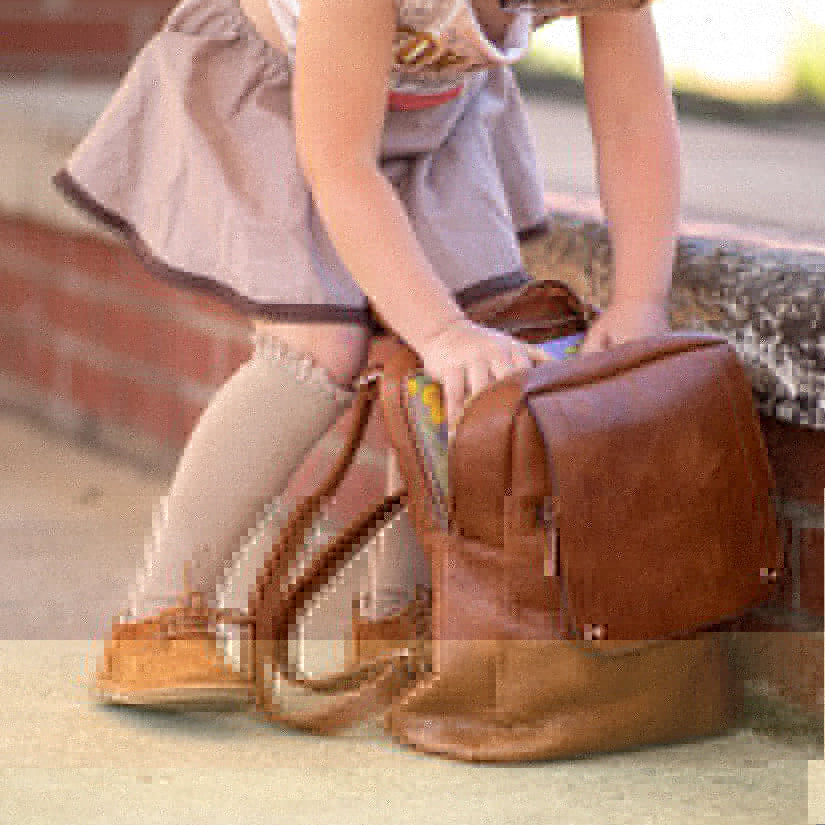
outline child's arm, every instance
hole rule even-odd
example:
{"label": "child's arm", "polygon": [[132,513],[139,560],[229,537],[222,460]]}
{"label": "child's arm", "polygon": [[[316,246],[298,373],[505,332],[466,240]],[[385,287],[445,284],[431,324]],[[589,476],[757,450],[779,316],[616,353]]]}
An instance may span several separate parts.
{"label": "child's arm", "polygon": [[664,67],[650,6],[637,11],[596,14],[578,18],[583,65],[585,94],[597,161],[597,175],[603,210],[608,220],[614,256],[615,288],[613,301],[647,299],[665,301],[670,290],[674,254],[680,222],[680,156],[678,123]]}
{"label": "child's arm", "polygon": [[415,348],[452,321],[467,317],[433,270],[416,237],[405,208],[378,164],[387,99],[397,17],[396,0],[303,0],[296,41],[293,105],[298,157],[324,225],[340,257],[364,291],[382,321]]}

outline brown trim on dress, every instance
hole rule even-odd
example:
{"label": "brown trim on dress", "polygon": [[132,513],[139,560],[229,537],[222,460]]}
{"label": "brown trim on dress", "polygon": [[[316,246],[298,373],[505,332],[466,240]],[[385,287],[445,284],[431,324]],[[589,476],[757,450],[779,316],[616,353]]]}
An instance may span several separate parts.
{"label": "brown trim on dress", "polygon": [[515,232],[520,243],[529,241],[536,237],[550,233],[549,216],[545,216],[540,222],[530,227]]}
{"label": "brown trim on dress", "polygon": [[[367,327],[373,335],[385,334],[387,330],[374,314],[370,304],[365,309],[331,304],[270,304],[254,301],[209,276],[192,273],[172,267],[153,254],[130,222],[101,204],[62,167],[51,177],[52,183],[69,202],[121,237],[150,274],[177,287],[206,293],[227,304],[244,315],[260,317],[275,321],[330,323],[353,323]],[[512,272],[488,278],[456,292],[453,296],[462,310],[493,295],[512,290],[532,280],[523,267]],[[542,222],[516,233],[520,241],[549,231],[546,217]]]}

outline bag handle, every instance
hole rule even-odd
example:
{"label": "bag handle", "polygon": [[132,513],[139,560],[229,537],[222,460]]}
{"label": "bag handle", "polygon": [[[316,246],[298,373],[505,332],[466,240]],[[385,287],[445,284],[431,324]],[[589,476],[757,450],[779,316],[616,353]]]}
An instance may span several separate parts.
{"label": "bag handle", "polygon": [[[375,382],[383,376],[382,370],[368,367],[357,380],[359,390],[354,403],[354,421],[337,462],[314,494],[303,499],[294,510],[258,574],[254,610],[246,613],[231,609],[214,610],[216,622],[248,625],[253,650],[256,708],[267,720],[314,732],[326,733],[345,727],[391,705],[394,698],[420,670],[419,656],[406,647],[318,679],[299,676],[288,658],[288,631],[301,607],[357,553],[361,551],[371,535],[386,524],[406,501],[407,488],[383,499],[364,515],[356,519],[315,558],[310,568],[285,589],[281,585],[277,606],[266,599],[267,592],[276,576],[283,577],[297,558],[304,539],[305,530],[319,512],[322,501],[339,487],[362,441],[379,390]],[[271,664],[276,679],[320,693],[345,693],[323,707],[300,712],[284,710],[275,706],[267,695],[265,664]],[[257,634],[267,610],[271,618],[272,639],[258,639]]]}

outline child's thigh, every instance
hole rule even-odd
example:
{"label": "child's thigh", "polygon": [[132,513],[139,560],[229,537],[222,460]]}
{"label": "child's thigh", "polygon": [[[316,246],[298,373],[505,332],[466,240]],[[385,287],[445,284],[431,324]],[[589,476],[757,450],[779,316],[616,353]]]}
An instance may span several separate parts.
{"label": "child's thigh", "polygon": [[274,321],[251,318],[256,331],[264,331],[281,340],[299,356],[305,354],[310,355],[316,364],[326,369],[331,379],[346,389],[366,365],[370,332],[359,324],[326,323],[301,323]]}

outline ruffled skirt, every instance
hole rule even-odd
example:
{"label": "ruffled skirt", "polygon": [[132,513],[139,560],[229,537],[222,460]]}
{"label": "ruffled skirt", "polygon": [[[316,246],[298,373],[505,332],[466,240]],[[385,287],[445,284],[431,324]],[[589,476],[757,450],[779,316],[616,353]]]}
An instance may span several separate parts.
{"label": "ruffled skirt", "polygon": [[[180,287],[208,292],[247,315],[281,321],[358,323],[377,331],[383,329],[361,288],[337,255],[321,221],[297,158],[290,99],[291,74],[287,59],[260,36],[235,0],[182,0],[138,54],[106,108],[52,181],[70,201],[120,235],[152,274]],[[520,256],[519,240],[547,229],[543,184],[523,102],[510,67],[505,65],[467,75],[462,94],[426,109],[387,110],[380,154],[381,169],[406,207],[414,231],[433,268],[462,307],[530,280]]]}

